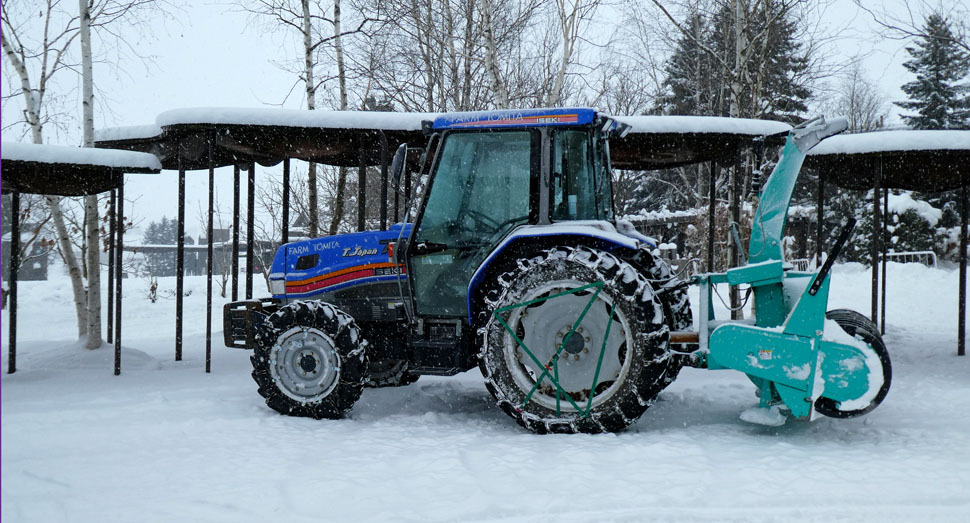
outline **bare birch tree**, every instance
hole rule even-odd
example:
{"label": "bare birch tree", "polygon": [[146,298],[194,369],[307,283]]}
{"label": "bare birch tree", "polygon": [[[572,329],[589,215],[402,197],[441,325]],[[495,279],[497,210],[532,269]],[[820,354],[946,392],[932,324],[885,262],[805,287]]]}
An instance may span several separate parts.
{"label": "bare birch tree", "polygon": [[[87,42],[81,50],[82,77],[86,75],[82,89],[85,132],[85,145],[93,145],[93,55],[90,43],[90,30],[103,29],[119,40],[123,38],[110,27],[122,21],[130,21],[130,16],[142,9],[156,4],[156,0],[79,0],[77,12],[62,5],[62,0],[45,0],[39,7],[31,2],[6,1],[2,3],[2,32],[0,38],[5,58],[12,67],[19,87],[4,94],[3,103],[8,103],[21,96],[23,100],[23,123],[29,127],[33,143],[44,143],[44,127],[58,116],[49,107],[51,82],[63,70],[75,71],[78,65],[73,50],[73,42],[80,37]],[[86,347],[95,349],[101,345],[100,307],[99,212],[96,195],[85,200],[88,222],[86,235],[88,248],[87,288],[85,288],[85,275],[73,249],[70,232],[66,224],[61,197],[46,197],[55,231],[58,250],[70,275],[79,338],[87,336]]]}
{"label": "bare birch tree", "polygon": [[[346,75],[343,53],[343,38],[355,34],[367,34],[367,27],[378,19],[361,17],[353,27],[345,29],[341,0],[333,0],[332,5],[321,0],[259,0],[238,2],[241,8],[267,23],[271,28],[296,33],[302,42],[300,65],[297,69],[285,61],[278,64],[285,70],[297,74],[297,83],[302,83],[307,110],[317,109],[318,91],[323,84],[334,78],[338,79],[339,100],[338,109],[347,110],[347,98]],[[311,161],[307,175],[309,236],[316,237],[320,234],[320,215],[318,207],[318,166]],[[318,71],[325,57],[323,52],[326,46],[333,46],[337,63],[337,73],[319,75]],[[342,193],[340,181],[346,178],[345,171],[338,178],[338,194]],[[332,235],[335,230],[333,220],[330,229]]]}

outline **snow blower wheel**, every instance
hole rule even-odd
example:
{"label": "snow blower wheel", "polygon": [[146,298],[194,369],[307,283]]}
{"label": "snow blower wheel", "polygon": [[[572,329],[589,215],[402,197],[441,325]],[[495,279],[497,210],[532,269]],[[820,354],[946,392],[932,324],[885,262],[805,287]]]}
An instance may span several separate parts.
{"label": "snow blower wheel", "polygon": [[878,357],[880,361],[883,375],[883,382],[877,394],[869,404],[861,409],[843,410],[839,409],[839,403],[823,396],[815,401],[815,410],[828,417],[844,419],[861,416],[875,409],[884,399],[888,393],[891,384],[892,372],[889,354],[876,324],[867,317],[855,311],[846,309],[837,309],[826,312],[826,319],[835,321],[848,334],[865,342]]}
{"label": "snow blower wheel", "polygon": [[350,409],[360,396],[367,377],[366,342],[360,338],[358,328],[350,316],[329,304],[318,302],[296,302],[283,307],[268,317],[257,332],[255,352],[251,359],[253,366],[252,374],[267,405],[282,414],[315,418],[340,418]]}
{"label": "snow blower wheel", "polygon": [[498,276],[485,296],[491,313],[480,333],[483,337],[480,366],[487,387],[501,408],[527,429],[537,433],[617,432],[636,422],[662,387],[671,360],[667,353],[669,332],[662,308],[646,278],[632,266],[607,253],[586,248],[557,247],[533,258],[518,259],[517,270]]}

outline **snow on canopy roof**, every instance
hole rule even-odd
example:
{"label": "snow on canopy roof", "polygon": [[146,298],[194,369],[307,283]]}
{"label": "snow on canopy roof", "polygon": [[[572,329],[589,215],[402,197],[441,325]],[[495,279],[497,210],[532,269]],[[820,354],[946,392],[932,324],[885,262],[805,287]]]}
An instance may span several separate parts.
{"label": "snow on canopy roof", "polygon": [[32,144],[9,142],[3,142],[0,146],[2,150],[0,154],[3,161],[15,161],[51,164],[64,164],[79,165],[119,170],[158,171],[162,168],[157,157],[152,154],[122,150],[87,148],[42,144]]}
{"label": "snow on canopy roof", "polygon": [[161,127],[155,124],[147,124],[144,125],[112,127],[95,130],[94,135],[95,141],[143,140],[150,139],[160,136],[162,132]]}
{"label": "snow on canopy roof", "polygon": [[617,120],[631,126],[630,133],[717,133],[755,136],[770,135],[789,131],[793,128],[787,123],[768,120],[704,116],[672,116],[650,115],[638,115],[636,116],[615,116]]}
{"label": "snow on canopy roof", "polygon": [[280,126],[287,127],[306,127],[414,131],[421,130],[421,121],[434,119],[438,113],[416,113],[361,111],[294,110],[271,108],[239,108],[212,107],[208,108],[191,108],[171,110],[161,113],[156,119],[156,124],[161,127],[176,125],[207,124]]}
{"label": "snow on canopy roof", "polygon": [[809,151],[804,163],[806,167],[817,169],[824,180],[845,188],[864,190],[872,189],[878,181],[880,187],[933,192],[952,190],[965,185],[970,178],[970,131],[936,130],[896,130],[835,136],[825,140]]}
{"label": "snow on canopy roof", "polygon": [[932,150],[970,150],[970,131],[960,130],[894,130],[834,136],[825,140],[809,151],[808,155],[855,154],[860,154],[886,152]]}

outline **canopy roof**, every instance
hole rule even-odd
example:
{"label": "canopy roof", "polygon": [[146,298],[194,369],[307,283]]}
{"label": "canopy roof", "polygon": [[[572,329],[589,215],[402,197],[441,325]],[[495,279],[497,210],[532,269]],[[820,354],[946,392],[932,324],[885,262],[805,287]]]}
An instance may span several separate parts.
{"label": "canopy roof", "polygon": [[[406,113],[351,111],[310,111],[269,108],[195,108],[169,111],[158,116],[155,123],[150,125],[104,129],[96,133],[97,146],[150,152],[158,156],[166,170],[179,168],[177,149],[181,143],[183,167],[188,170],[205,169],[209,166],[208,141],[213,143],[213,165],[217,167],[254,161],[264,165],[272,165],[289,158],[341,166],[357,166],[362,155],[368,166],[381,163],[381,137],[386,138],[391,151],[404,142],[410,147],[423,147],[427,141],[421,129],[423,121],[433,121],[441,116],[437,113]],[[749,146],[756,137],[788,131],[791,126],[777,122],[709,117],[668,116],[617,116],[617,120],[632,125],[629,134],[610,143],[614,166],[623,169],[653,169],[711,160],[733,159],[739,148]],[[450,119],[461,113],[448,113]]]}
{"label": "canopy roof", "polygon": [[936,192],[956,189],[970,182],[970,131],[934,130],[897,130],[836,136],[825,140],[809,152],[805,162],[806,166],[817,169],[824,180],[846,188],[862,190],[870,189],[874,186],[876,174],[881,173],[881,186],[885,187],[928,192]]}
{"label": "canopy roof", "polygon": [[638,116],[616,116],[617,120],[632,126],[625,138],[610,140],[611,162],[615,168],[645,170],[671,167],[707,161],[734,161],[739,150],[751,146],[754,141],[764,137],[767,145],[780,145],[784,143],[784,134],[791,130],[791,125],[776,121],[704,116],[665,116],[642,115]]}
{"label": "canopy roof", "polygon": [[51,145],[4,142],[0,146],[0,157],[2,161],[2,192],[17,192],[67,196],[79,196],[104,192],[121,185],[124,173],[159,173],[162,165],[154,155],[122,150],[98,149]]}

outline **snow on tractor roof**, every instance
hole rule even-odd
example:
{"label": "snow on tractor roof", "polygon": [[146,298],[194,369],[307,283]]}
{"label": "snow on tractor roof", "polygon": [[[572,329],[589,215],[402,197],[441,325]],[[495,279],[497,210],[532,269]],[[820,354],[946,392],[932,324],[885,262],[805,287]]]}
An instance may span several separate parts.
{"label": "snow on tractor roof", "polygon": [[900,151],[965,150],[970,150],[970,131],[962,130],[895,130],[841,135],[824,140],[807,154],[813,156],[839,154],[859,154]]}
{"label": "snow on tractor roof", "polygon": [[447,113],[437,116],[433,123],[433,129],[490,128],[503,128],[572,125],[584,125],[592,123],[597,112],[590,108],[541,108],[539,109],[524,109]]}
{"label": "snow on tractor roof", "polygon": [[2,142],[2,161],[16,161],[49,164],[69,164],[94,167],[102,167],[108,169],[157,172],[161,169],[161,165],[157,157],[151,154],[138,152],[108,149],[87,148],[42,144]]}

